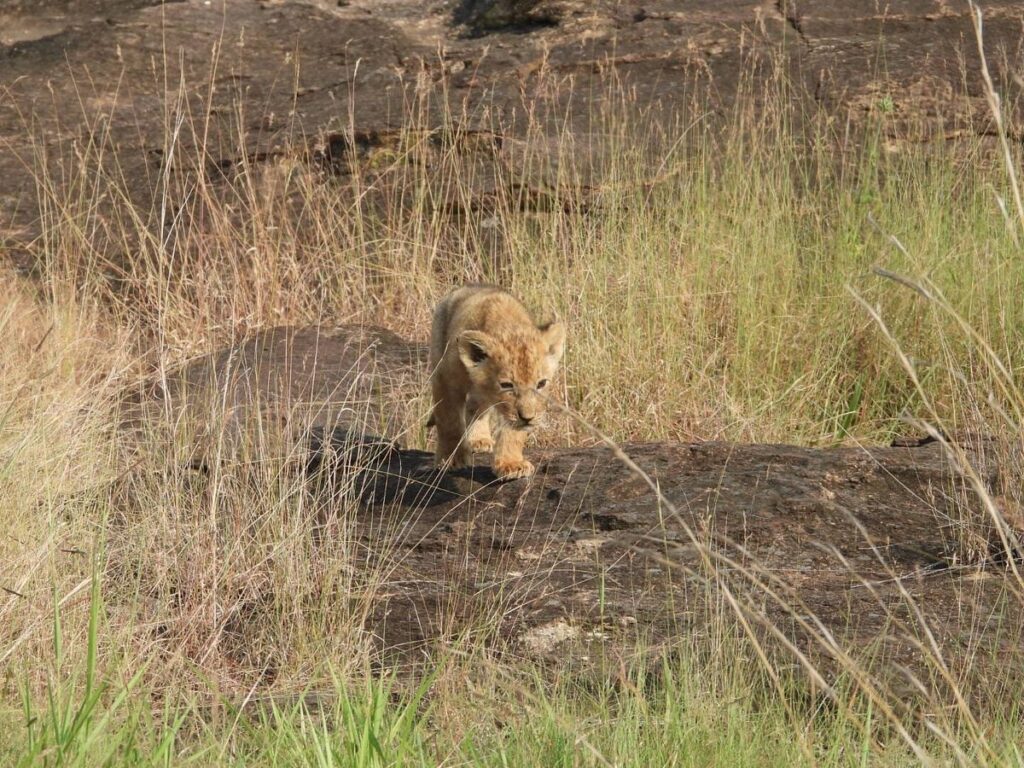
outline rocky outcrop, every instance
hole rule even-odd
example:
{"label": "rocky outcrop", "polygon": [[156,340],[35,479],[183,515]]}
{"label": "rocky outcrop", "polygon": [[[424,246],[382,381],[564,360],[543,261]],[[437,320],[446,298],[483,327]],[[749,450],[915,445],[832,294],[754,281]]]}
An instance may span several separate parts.
{"label": "rocky outcrop", "polygon": [[[166,186],[168,138],[174,132],[177,158],[195,156],[198,137],[174,125],[174,113],[201,117],[206,169],[215,175],[291,153],[338,157],[345,133],[354,127],[370,152],[403,122],[403,106],[430,88],[436,91],[419,116],[428,132],[446,125],[443,114],[488,115],[488,125],[461,125],[467,131],[500,129],[510,140],[523,135],[528,113],[535,131],[589,136],[578,147],[593,146],[592,120],[601,114],[609,79],[614,77],[646,123],[672,131],[677,115],[699,102],[703,116],[726,115],[738,94],[756,103],[778,86],[845,119],[886,114],[885,130],[904,139],[947,139],[990,132],[968,8],[941,0],[897,0],[885,3],[714,1],[537,0],[533,2],[380,0],[233,0],[166,2],[151,0],[65,0],[45,4],[0,0],[0,253],[26,267],[32,258],[26,247],[42,230],[34,173],[46,166],[50,175],[72,184],[82,161],[98,162],[98,146],[116,151],[116,177],[127,180],[132,201],[144,212]],[[1007,0],[985,3],[985,27],[991,65],[1008,104],[1015,104],[1013,71],[1020,66],[1021,4]],[[122,237],[99,226],[94,249],[115,251]],[[526,206],[544,185],[522,168]],[[487,198],[489,174],[483,171],[480,197]],[[543,154],[541,141],[530,152]]]}
{"label": "rocky outcrop", "polygon": [[513,29],[523,31],[538,26],[556,25],[562,16],[560,8],[553,3],[540,0],[465,0],[457,8],[453,15],[456,22],[465,23],[478,32]]}
{"label": "rocky outcrop", "polygon": [[[739,616],[779,648],[777,632],[828,667],[839,648],[926,674],[920,639],[926,625],[951,668],[1010,658],[1024,625],[1024,603],[1005,596],[1017,586],[1012,571],[990,559],[987,570],[963,564],[957,521],[986,519],[964,477],[936,441],[917,447],[840,447],[821,450],[780,445],[690,444],[634,444],[621,447],[635,467],[608,446],[527,450],[539,473],[530,479],[499,484],[485,464],[442,476],[432,469],[430,453],[403,447],[400,434],[378,435],[369,431],[382,412],[363,405],[386,382],[405,382],[388,408],[401,411],[423,382],[422,348],[379,329],[344,328],[270,331],[234,349],[193,362],[155,391],[158,413],[180,426],[189,392],[219,392],[242,415],[251,403],[286,403],[294,419],[298,402],[317,405],[302,411],[303,469],[315,476],[322,535],[330,540],[331,520],[343,520],[380,595],[364,621],[387,665],[466,632],[480,633],[494,649],[588,666],[630,656],[637,644],[670,651]],[[994,470],[978,456],[987,483]],[[352,419],[351,402],[360,402],[360,418]]]}
{"label": "rocky outcrop", "polygon": [[172,372],[155,376],[138,391],[129,392],[125,402],[124,427],[138,433],[141,439],[168,439],[167,429],[191,443],[191,463],[204,466],[216,457],[231,458],[252,447],[252,436],[279,441],[286,451],[327,435],[351,435],[358,445],[359,435],[372,430],[371,442],[386,440],[402,441],[415,425],[408,402],[419,393],[426,376],[426,345],[408,343],[386,329],[350,325],[333,327],[273,328],[259,333],[240,344],[194,360]]}

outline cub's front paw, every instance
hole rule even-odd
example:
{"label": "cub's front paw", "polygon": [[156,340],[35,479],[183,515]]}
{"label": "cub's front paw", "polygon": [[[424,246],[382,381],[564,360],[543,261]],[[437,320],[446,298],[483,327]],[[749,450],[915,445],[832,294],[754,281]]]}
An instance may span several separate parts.
{"label": "cub's front paw", "polygon": [[470,465],[470,457],[467,452],[460,450],[451,455],[439,453],[436,453],[434,459],[434,467],[440,470],[458,470]]}
{"label": "cub's front paw", "polygon": [[528,477],[534,474],[535,468],[532,463],[524,459],[520,460],[515,460],[495,461],[493,468],[495,473],[498,478],[502,480],[509,480]]}
{"label": "cub's front paw", "polygon": [[489,437],[483,437],[471,438],[468,442],[470,450],[474,453],[488,453],[493,452],[495,444],[493,438]]}

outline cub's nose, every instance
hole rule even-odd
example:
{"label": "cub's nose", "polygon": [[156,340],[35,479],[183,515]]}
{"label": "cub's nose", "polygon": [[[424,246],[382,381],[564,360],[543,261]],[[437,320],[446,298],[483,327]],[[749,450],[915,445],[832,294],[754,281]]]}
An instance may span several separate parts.
{"label": "cub's nose", "polygon": [[534,420],[534,416],[525,414],[522,410],[518,410],[518,414],[520,422],[525,426],[529,426]]}

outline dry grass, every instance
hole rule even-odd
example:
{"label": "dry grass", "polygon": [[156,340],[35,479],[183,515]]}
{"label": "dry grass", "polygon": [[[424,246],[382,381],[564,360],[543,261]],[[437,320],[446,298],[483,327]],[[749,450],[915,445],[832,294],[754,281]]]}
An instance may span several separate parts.
{"label": "dry grass", "polygon": [[[96,654],[104,671],[103,703],[119,725],[145,717],[122,702],[119,691],[143,690],[155,713],[138,741],[155,761],[188,751],[201,763],[266,759],[276,748],[300,764],[329,763],[315,745],[336,737],[326,723],[367,724],[345,737],[351,764],[472,760],[529,764],[563,755],[568,764],[644,763],[702,748],[711,760],[905,764],[921,759],[1020,765],[1015,722],[983,721],[948,679],[945,715],[920,721],[812,622],[808,626],[849,674],[850,690],[829,689],[832,715],[787,701],[795,682],[757,659],[756,632],[719,645],[713,666],[669,671],[652,699],[641,671],[631,670],[590,698],[503,666],[472,636],[436,661],[429,718],[418,720],[421,703],[390,710],[389,689],[369,675],[375,653],[363,625],[397,563],[387,547],[368,554],[350,532],[351,506],[339,506],[326,545],[307,534],[316,503],[302,478],[287,470],[290,448],[258,429],[245,462],[219,462],[207,476],[188,468],[192,448],[184,434],[161,455],[142,453],[118,430],[118,397],[139,382],[259,329],[285,324],[364,322],[422,339],[433,303],[455,283],[500,280],[536,308],[556,308],[572,328],[560,396],[583,421],[615,439],[718,439],[829,444],[844,440],[883,441],[907,429],[907,414],[944,431],[995,431],[1005,466],[1017,470],[1022,403],[1012,364],[1022,353],[1019,237],[994,202],[992,190],[1008,191],[1006,170],[982,143],[882,151],[878,124],[850,143],[825,116],[810,115],[798,132],[784,102],[754,122],[744,106],[722,126],[687,120],[652,128],[618,99],[584,154],[571,135],[543,136],[540,117],[497,155],[486,137],[451,124],[439,132],[421,123],[426,92],[418,92],[403,130],[385,146],[318,165],[303,148],[264,163],[239,163],[225,178],[209,171],[204,119],[171,100],[155,205],[138,206],[102,133],[81,150],[73,177],[56,179],[41,147],[37,160],[44,237],[35,245],[39,275],[6,281],[0,317],[0,518],[9,534],[0,541],[0,638],[5,708],[22,697],[31,712],[93,688]],[[1013,471],[997,498],[979,483],[1007,549],[1013,548],[1005,510],[1020,508]],[[251,719],[218,704],[221,698],[286,698]],[[295,704],[297,694],[320,684],[329,689],[330,717]],[[593,429],[568,420],[548,441],[594,442]],[[895,274],[921,275],[917,290],[870,275],[879,262]],[[964,557],[978,559],[979,521],[965,520]],[[92,741],[75,751],[81,765],[99,761]],[[754,566],[749,580],[791,598]],[[925,637],[920,649],[942,673],[942,659]],[[523,738],[501,735],[506,719],[527,729]],[[180,732],[181,749],[160,742],[163,731]],[[741,623],[752,621],[753,608],[732,606]],[[653,722],[665,728],[653,742],[642,733]],[[125,755],[125,729],[110,742]]]}

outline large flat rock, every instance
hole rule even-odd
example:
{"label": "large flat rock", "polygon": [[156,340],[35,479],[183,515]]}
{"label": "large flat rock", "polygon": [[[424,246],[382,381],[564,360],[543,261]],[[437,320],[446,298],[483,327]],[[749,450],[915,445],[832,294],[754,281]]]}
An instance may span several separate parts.
{"label": "large flat rock", "polygon": [[[303,466],[317,478],[318,539],[330,550],[332,537],[344,533],[373,594],[363,619],[385,665],[404,664],[452,638],[475,632],[500,652],[579,663],[582,668],[629,656],[639,644],[667,651],[721,629],[720,616],[745,618],[764,637],[775,629],[828,668],[841,650],[928,677],[920,642],[930,631],[945,662],[957,675],[975,664],[1006,664],[1018,651],[1024,615],[1013,570],[991,560],[985,569],[966,563],[961,523],[969,518],[982,533],[986,517],[960,468],[938,442],[916,447],[840,447],[822,450],[781,445],[691,444],[638,444],[622,446],[642,472],[628,466],[609,446],[528,449],[539,473],[530,479],[499,484],[481,455],[475,467],[442,476],[431,468],[431,455],[370,431],[376,417],[353,421],[349,406],[380,390],[380,381],[404,382],[403,393],[387,407],[397,414],[425,376],[421,347],[383,331],[350,326],[336,329],[278,329],[172,372],[155,392],[156,417],[180,426],[190,390],[206,398],[212,381],[236,408],[249,403],[287,402],[290,414],[301,397],[317,404],[293,436],[303,441]],[[992,461],[973,453],[985,484],[995,480]],[[339,421],[322,416],[350,413]]]}
{"label": "large flat rock", "polygon": [[[740,615],[767,638],[775,627],[825,669],[837,670],[840,652],[879,664],[878,669],[905,669],[925,679],[936,669],[919,644],[931,632],[942,657],[958,675],[983,672],[978,664],[1012,665],[1024,627],[1018,580],[1001,565],[982,569],[963,563],[955,522],[984,513],[939,445],[917,448],[841,448],[818,450],[785,445],[631,444],[622,448],[659,487],[660,497],[608,447],[532,451],[540,472],[532,479],[498,485],[484,463],[459,477],[432,475],[428,454],[394,449],[373,455],[362,472],[342,471],[342,483],[362,494],[365,503],[355,527],[370,569],[388,563],[387,596],[366,622],[384,658],[396,661],[466,632],[480,633],[506,652],[588,665],[632,656],[637,645],[668,651],[710,636]],[[899,674],[898,690],[913,690],[908,678]],[[337,443],[352,451],[350,435]]]}

